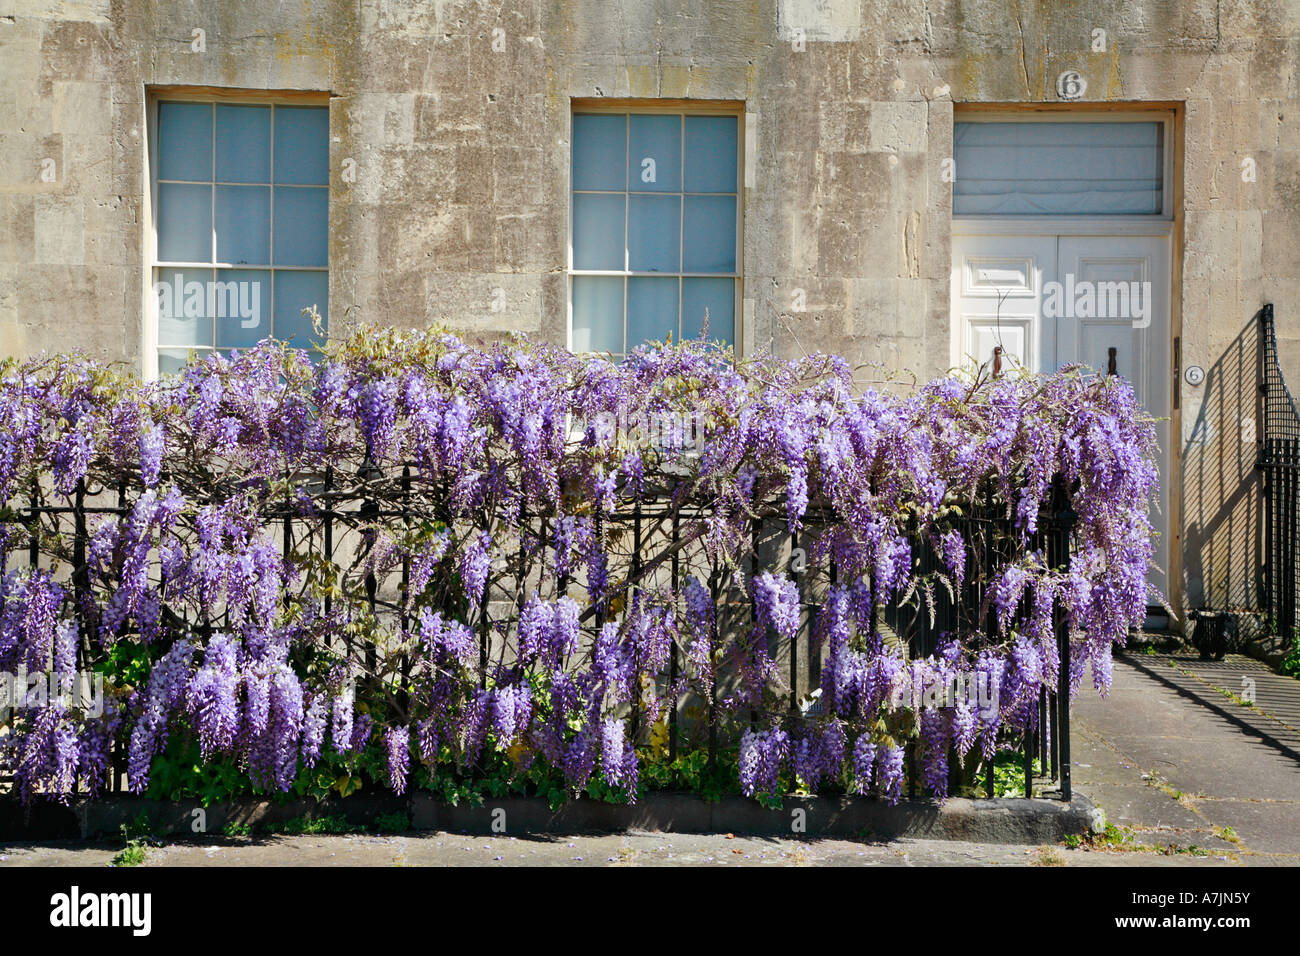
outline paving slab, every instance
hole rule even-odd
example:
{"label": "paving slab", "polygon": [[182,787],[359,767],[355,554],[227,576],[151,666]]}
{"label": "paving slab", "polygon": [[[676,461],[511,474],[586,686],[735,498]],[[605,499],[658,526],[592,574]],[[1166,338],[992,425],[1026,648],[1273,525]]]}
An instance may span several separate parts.
{"label": "paving slab", "polygon": [[1198,796],[1226,799],[1242,796],[1254,799],[1285,800],[1300,796],[1300,766],[1247,738],[1213,740],[1156,736],[1116,735],[1108,739],[1133,758],[1138,766],[1161,777],[1173,790]]}
{"label": "paving slab", "polygon": [[1140,783],[1126,786],[1111,784],[1092,784],[1085,786],[1089,797],[1106,811],[1106,821],[1120,825],[1212,832],[1209,824],[1195,812],[1157,788]]}
{"label": "paving slab", "polygon": [[[1072,766],[1076,788],[1106,811],[1108,820],[1131,830],[1137,843],[1178,842],[1232,855],[1244,863],[1300,865],[1300,741],[1288,723],[1292,708],[1300,705],[1300,682],[1276,675],[1253,660],[1231,656],[1222,662],[1201,662],[1194,655],[1127,655],[1117,657],[1110,697],[1105,701],[1085,692],[1071,711],[1075,731]],[[1246,706],[1240,696],[1243,690],[1253,691],[1255,706]],[[1236,840],[1223,834],[1229,826]]]}
{"label": "paving slab", "polygon": [[1195,801],[1198,814],[1213,825],[1219,827],[1231,827],[1243,845],[1252,849],[1277,854],[1296,856],[1295,863],[1300,864],[1300,809],[1295,802],[1269,802],[1265,801],[1208,799]]}
{"label": "paving slab", "polygon": [[1203,661],[1192,654],[1160,655],[1157,659],[1168,666],[1190,673],[1206,684],[1254,702],[1259,712],[1273,720],[1278,726],[1272,727],[1273,731],[1300,745],[1300,682],[1296,678],[1277,674],[1261,662],[1242,655],[1227,655],[1223,661]]}

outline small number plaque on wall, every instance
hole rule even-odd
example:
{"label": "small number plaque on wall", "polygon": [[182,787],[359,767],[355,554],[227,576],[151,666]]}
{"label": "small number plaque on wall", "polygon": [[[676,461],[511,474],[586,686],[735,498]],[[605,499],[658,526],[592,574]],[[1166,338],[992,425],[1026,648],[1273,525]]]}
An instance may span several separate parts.
{"label": "small number plaque on wall", "polygon": [[1063,100],[1076,100],[1082,98],[1087,88],[1087,82],[1077,70],[1069,70],[1062,73],[1058,78],[1056,86],[1058,97]]}

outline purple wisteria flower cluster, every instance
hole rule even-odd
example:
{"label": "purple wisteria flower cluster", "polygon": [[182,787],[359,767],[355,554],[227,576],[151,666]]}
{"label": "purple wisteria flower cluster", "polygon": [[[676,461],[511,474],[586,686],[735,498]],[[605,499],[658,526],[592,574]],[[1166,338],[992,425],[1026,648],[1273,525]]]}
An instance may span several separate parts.
{"label": "purple wisteria flower cluster", "polygon": [[[474,347],[446,332],[365,331],[312,357],[274,344],[192,360],[182,372],[148,384],[80,357],[44,357],[0,365],[0,540],[10,571],[0,582],[0,672],[48,673],[62,681],[94,666],[107,676],[105,710],[93,717],[60,695],[17,700],[0,735],[0,763],[27,797],[103,786],[119,752],[132,790],[148,789],[152,764],[173,740],[194,740],[202,759],[238,766],[259,790],[285,790],[322,761],[372,761],[371,783],[402,792],[442,766],[470,777],[491,758],[552,767],[576,791],[595,778],[635,799],[643,760],[662,758],[659,729],[676,714],[688,748],[713,738],[738,753],[741,789],[753,795],[832,786],[899,799],[906,739],[916,740],[920,781],[937,797],[947,792],[951,759],[990,759],[1000,734],[1033,725],[1039,692],[1059,680],[1058,611],[1069,631],[1072,693],[1090,667],[1098,692],[1107,692],[1111,650],[1142,619],[1148,600],[1155,433],[1126,382],[1069,369],[1049,376],[937,381],[903,395],[858,388],[845,361],[829,357],[737,359],[704,341],[639,348],[618,362],[518,340]],[[912,658],[880,633],[882,607],[979,582],[993,626],[948,635],[934,655]],[[773,655],[803,634],[805,620],[823,656],[818,708],[792,718]],[[987,568],[958,533],[962,510],[990,500],[1007,515],[1013,556]],[[1034,536],[1051,495],[1064,495],[1076,518],[1070,564],[1051,565]],[[752,569],[757,522],[770,533],[799,534],[809,570]],[[937,554],[939,571],[920,574],[919,547]]]}

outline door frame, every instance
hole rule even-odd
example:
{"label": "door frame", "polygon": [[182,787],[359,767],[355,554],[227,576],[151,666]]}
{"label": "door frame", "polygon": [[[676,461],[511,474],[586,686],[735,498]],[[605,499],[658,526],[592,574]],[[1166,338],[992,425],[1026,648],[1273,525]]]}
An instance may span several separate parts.
{"label": "door frame", "polygon": [[[1169,332],[1170,378],[1168,384],[1169,448],[1162,450],[1166,458],[1168,490],[1168,565],[1165,569],[1170,592],[1165,595],[1175,616],[1169,627],[1180,632],[1185,615],[1183,571],[1182,434],[1181,388],[1182,366],[1182,301],[1184,242],[1185,105],[1181,100],[1065,103],[954,102],[952,122],[1083,122],[1103,119],[1122,121],[1157,121],[1164,124],[1164,196],[1160,215],[1095,217],[1014,215],[996,216],[961,216],[950,213],[951,237],[965,235],[1059,235],[1063,229],[1074,235],[1138,235],[1167,236],[1169,240]],[[953,322],[950,334],[953,368],[961,364],[964,331]]]}

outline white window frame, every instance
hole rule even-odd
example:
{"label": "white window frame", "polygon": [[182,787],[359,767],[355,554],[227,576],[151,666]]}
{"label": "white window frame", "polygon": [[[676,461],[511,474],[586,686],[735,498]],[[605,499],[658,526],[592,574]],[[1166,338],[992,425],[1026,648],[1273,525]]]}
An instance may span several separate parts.
{"label": "white window frame", "polygon": [[[955,232],[960,222],[962,233],[977,232],[988,234],[1021,234],[1033,220],[1051,220],[1055,223],[1086,232],[1126,234],[1149,234],[1153,223],[1174,223],[1173,186],[1174,171],[1173,152],[1174,116],[1172,110],[1088,109],[1002,110],[964,109],[958,103],[953,112],[954,140],[957,125],[967,123],[1087,123],[1107,122],[1159,123],[1161,127],[1162,195],[1160,212],[1152,214],[1059,215],[1028,213],[989,215],[951,213]],[[958,165],[955,176],[960,180],[961,170]],[[956,158],[955,142],[952,155]]]}
{"label": "white window frame", "polygon": [[[734,287],[732,346],[736,356],[742,355],[744,296],[743,233],[748,125],[743,103],[699,101],[618,100],[605,102],[575,99],[571,102],[569,136],[570,153],[566,184],[568,218],[566,252],[566,347],[573,351],[573,277],[578,276],[623,277],[623,340],[625,349],[629,347],[627,340],[627,279],[635,277],[732,279]],[[574,194],[572,171],[573,116],[581,114],[630,115],[642,114],[692,116],[728,116],[737,119],[735,265],[734,273],[640,272],[628,270],[627,251],[627,231],[630,219],[627,205],[624,214],[624,270],[580,270],[574,268]],[[624,190],[580,190],[583,194],[633,195],[625,186]],[[678,310],[679,324],[681,320],[683,285],[679,280]],[[686,192],[684,181],[679,196],[694,195]],[[685,141],[683,136],[683,175]],[[681,223],[684,230],[684,209]]]}
{"label": "white window frame", "polygon": [[[214,263],[186,263],[160,262],[158,256],[158,171],[159,105],[164,102],[183,102],[221,105],[330,107],[330,96],[327,92],[305,91],[261,91],[181,87],[155,87],[146,91],[145,110],[145,125],[147,132],[144,171],[146,181],[145,200],[142,218],[145,229],[141,335],[141,373],[144,380],[156,380],[159,375],[159,352],[158,303],[153,291],[157,270],[176,267],[250,269],[260,267],[241,264],[223,264],[215,261],[215,234],[213,245]],[[327,264],[322,267],[282,267],[281,271],[330,272],[327,244]],[[333,183],[327,186],[327,221],[332,225]],[[215,340],[212,346],[187,346],[198,354],[225,350],[217,346]],[[267,322],[273,322],[275,267],[266,266],[272,277],[270,300],[272,313]],[[274,184],[272,184],[272,248],[274,239]],[[332,179],[332,164],[326,157]],[[327,139],[327,150],[332,142],[332,136]],[[217,228],[214,214],[212,228]]]}
{"label": "white window frame", "polygon": [[[1164,238],[1169,245],[1172,265],[1176,211],[1174,207],[1175,113],[1172,108],[1130,109],[1120,105],[1100,104],[1096,107],[1025,109],[982,108],[979,104],[955,104],[953,114],[954,140],[957,123],[971,122],[1023,123],[1040,122],[1156,122],[1162,125],[1162,189],[1161,212],[1153,214],[1046,215],[1042,214],[960,215],[954,212],[950,216],[950,249],[954,237],[1011,235],[1132,236],[1150,236]],[[953,322],[950,334],[949,363],[952,368],[963,367],[966,359],[966,330]]]}

